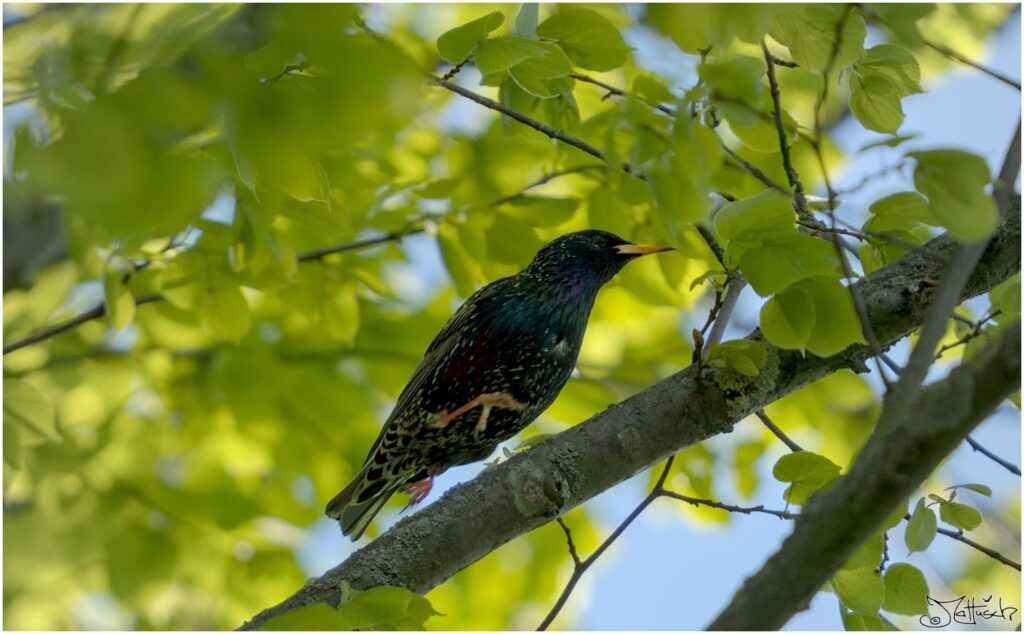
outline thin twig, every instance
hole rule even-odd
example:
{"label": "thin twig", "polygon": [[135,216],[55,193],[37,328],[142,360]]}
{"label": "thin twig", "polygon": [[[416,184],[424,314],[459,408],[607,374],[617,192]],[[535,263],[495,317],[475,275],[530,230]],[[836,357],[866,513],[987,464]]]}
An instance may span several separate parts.
{"label": "thin twig", "polygon": [[910,163],[905,157],[898,162],[875,172],[864,176],[855,183],[847,188],[836,190],[837,195],[843,195],[855,193],[867,185],[887,175],[892,172],[899,172]]}
{"label": "thin twig", "polygon": [[790,185],[793,189],[798,214],[802,217],[810,217],[803,185],[792,163],[790,147],[783,120],[779,86],[775,73],[775,59],[768,49],[766,43],[762,40],[761,45],[767,68],[767,74],[773,107],[773,118],[779,138],[780,151],[785,171]]}
{"label": "thin twig", "polygon": [[[18,341],[4,346],[3,351],[4,355],[37,343],[77,327],[83,324],[103,317],[106,313],[105,303],[95,307],[61,323]],[[164,294],[154,294],[140,297],[135,299],[135,305],[139,306],[150,303],[163,300]]]}
{"label": "thin twig", "polygon": [[694,506],[704,506],[724,510],[729,512],[746,514],[759,513],[772,515],[785,520],[795,519],[798,515],[783,511],[770,509],[766,508],[762,505],[751,507],[742,507],[723,503],[708,499],[690,497],[673,491],[665,491],[661,493],[662,496],[682,501],[690,504]]}
{"label": "thin twig", "polygon": [[756,415],[767,428],[792,451],[803,451],[802,447],[786,435],[771,419],[762,408],[755,412]]}
{"label": "thin twig", "polygon": [[740,155],[731,148],[720,139],[719,141],[721,146],[727,154],[743,168],[757,179],[768,187],[788,196],[790,192],[774,181],[759,168],[755,166]]}
{"label": "thin twig", "polygon": [[[105,304],[101,304],[66,321],[43,330],[33,335],[4,346],[3,355],[10,353],[40,342],[94,320],[102,318],[106,313]],[[423,231],[423,227],[414,227],[401,232],[393,232],[380,237],[362,240],[308,252],[298,255],[297,262],[306,262],[319,260],[331,254],[360,249],[390,241],[396,241],[408,235],[412,235]],[[165,299],[164,295],[162,293],[148,295],[136,298],[135,305],[140,306]]]}
{"label": "thin twig", "polygon": [[1019,467],[1008,461],[997,456],[973,439],[972,437],[968,436],[965,440],[973,450],[982,454],[1016,475],[1021,477],[1021,471]]}
{"label": "thin twig", "polygon": [[[548,613],[537,628],[537,631],[543,631],[547,629],[562,609],[581,578],[585,573],[597,560],[636,519],[649,505],[663,493],[663,486],[674,461],[674,456],[667,459],[657,482],[650,492],[630,513],[589,557],[575,565],[572,575],[566,586]],[[563,531],[567,529],[563,524]],[[574,559],[578,560],[578,556]]]}
{"label": "thin twig", "polygon": [[468,57],[453,67],[442,76],[442,80],[450,80],[454,78],[466,64],[470,61],[471,57]]}
{"label": "thin twig", "polygon": [[983,334],[983,326],[1002,312],[998,308],[997,310],[984,316],[976,322],[974,322],[955,314],[951,317],[955,320],[967,322],[971,329],[969,332],[955,342],[941,346],[936,353],[935,358],[938,361],[943,355],[947,351],[966,344],[976,338]]}
{"label": "thin twig", "polygon": [[389,242],[399,241],[401,238],[423,232],[425,228],[419,227],[412,227],[401,231],[390,232],[379,237],[369,238],[331,247],[324,248],[311,251],[301,254],[296,258],[297,262],[308,262],[322,259],[327,256],[334,254],[357,250]]}
{"label": "thin twig", "polygon": [[1022,88],[1021,83],[991,68],[987,67],[964,56],[949,48],[922,38],[922,42],[927,46],[938,52],[949,57],[962,64],[966,65],[982,72],[1014,88],[1020,92]]}
{"label": "thin twig", "polygon": [[588,164],[551,172],[528,184],[518,191],[495,200],[488,205],[492,208],[497,207],[517,199],[525,195],[527,191],[541,186],[557,178],[568,175],[594,170],[604,170],[609,167],[605,164]]}
{"label": "thin twig", "polygon": [[[557,140],[576,148],[606,163],[609,161],[604,153],[582,140],[562,132],[482,95],[476,93],[437,76],[434,80],[435,84],[487,108],[500,113],[538,131],[552,139]],[[643,175],[638,173],[627,163],[620,164],[622,171],[642,179]]]}
{"label": "thin twig", "polygon": [[[1007,557],[995,549],[982,545],[964,536],[963,532],[959,530],[953,530],[940,527],[937,530],[938,533],[965,544],[981,552],[1003,564],[1021,571],[1021,564]],[[903,520],[908,522],[912,519],[910,513],[904,515]]]}
{"label": "thin twig", "polygon": [[556,521],[564,531],[567,541],[568,550],[576,567],[582,565],[582,562],[578,554],[572,535],[571,531],[564,521],[563,517],[558,517]]}
{"label": "thin twig", "polygon": [[650,101],[646,99],[632,94],[601,81],[586,75],[572,72],[569,76],[574,79],[595,85],[605,90],[610,94],[621,97],[632,96],[648,106],[661,112],[671,117],[675,117],[675,110],[662,104]]}

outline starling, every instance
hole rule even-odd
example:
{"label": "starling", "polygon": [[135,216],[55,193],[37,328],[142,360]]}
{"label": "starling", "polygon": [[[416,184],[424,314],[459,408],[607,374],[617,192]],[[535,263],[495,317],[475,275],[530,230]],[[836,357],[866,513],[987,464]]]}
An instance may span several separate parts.
{"label": "starling", "polygon": [[636,245],[605,231],[589,230],[563,235],[542,248],[524,271],[485,286],[468,299],[433,340],[374,443],[358,475],[326,506],[326,514],[340,522],[343,533],[357,540],[386,501],[400,488],[411,495],[410,505],[422,501],[430,491],[433,478],[450,467],[483,460],[502,442],[528,426],[553,402],[573,372],[591,309],[600,288],[631,260],[642,255],[670,250],[666,247]]}

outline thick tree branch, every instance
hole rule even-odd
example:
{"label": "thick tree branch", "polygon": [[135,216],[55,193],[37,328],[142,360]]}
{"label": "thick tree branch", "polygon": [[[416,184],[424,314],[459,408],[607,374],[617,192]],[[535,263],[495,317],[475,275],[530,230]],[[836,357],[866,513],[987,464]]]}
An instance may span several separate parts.
{"label": "thick tree branch", "polygon": [[[242,629],[255,629],[275,615],[314,603],[337,604],[341,579],[357,589],[392,583],[423,594],[508,541],[543,524],[678,451],[717,434],[728,433],[736,422],[780,397],[841,368],[863,368],[870,349],[857,345],[826,359],[773,348],[757,331],[748,336],[767,345],[770,359],[758,378],[741,377],[727,370],[706,369],[700,383],[692,366],[654,385],[444,494],[440,500],[404,520],[350,557],[279,604],[254,616]],[[942,269],[933,260],[913,252],[857,282],[881,341],[889,346],[919,325],[934,289],[927,281],[937,277]],[[985,293],[1020,269],[1020,213],[1005,218],[963,291],[963,299]],[[931,249],[947,256],[956,250],[956,241],[942,236],[929,243]]]}
{"label": "thick tree branch", "polygon": [[829,490],[813,496],[797,520],[792,534],[757,574],[747,580],[733,599],[708,628],[714,630],[778,630],[797,612],[805,608],[816,593],[863,541],[877,529],[894,509],[914,491],[952,450],[1020,384],[1020,329],[1018,321],[975,357],[952,371],[947,378],[922,390],[910,411],[888,426],[880,425],[846,475],[840,478]]}

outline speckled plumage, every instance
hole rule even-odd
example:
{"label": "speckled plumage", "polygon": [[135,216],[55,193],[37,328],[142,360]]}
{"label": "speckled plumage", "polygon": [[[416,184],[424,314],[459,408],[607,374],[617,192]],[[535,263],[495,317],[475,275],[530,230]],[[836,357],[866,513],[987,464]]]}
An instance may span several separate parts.
{"label": "speckled plumage", "polygon": [[[588,318],[598,290],[628,262],[642,253],[622,253],[618,250],[635,248],[623,239],[607,232],[591,230],[564,235],[542,248],[528,267],[515,276],[498,280],[477,291],[460,308],[432,342],[373,445],[358,476],[327,505],[327,515],[339,519],[344,533],[356,540],[386,501],[400,488],[419,490],[417,501],[429,491],[429,479],[450,467],[484,460],[498,444],[527,427],[553,402],[574,369]],[[483,396],[494,406],[478,405],[452,416]]]}

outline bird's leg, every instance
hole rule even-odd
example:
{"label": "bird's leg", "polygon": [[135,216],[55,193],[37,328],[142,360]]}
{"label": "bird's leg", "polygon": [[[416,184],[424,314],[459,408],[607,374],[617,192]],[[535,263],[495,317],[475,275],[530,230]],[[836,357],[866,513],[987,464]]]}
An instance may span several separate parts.
{"label": "bird's leg", "polygon": [[443,429],[455,419],[475,407],[482,406],[483,410],[474,431],[478,433],[486,429],[487,421],[492,407],[517,410],[525,407],[509,394],[501,392],[490,392],[477,397],[456,409],[450,412],[444,413],[429,425],[437,429]]}

